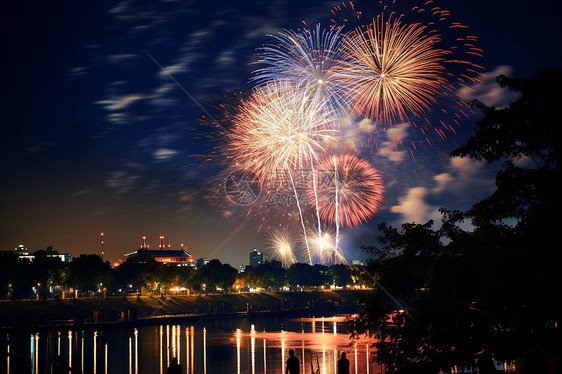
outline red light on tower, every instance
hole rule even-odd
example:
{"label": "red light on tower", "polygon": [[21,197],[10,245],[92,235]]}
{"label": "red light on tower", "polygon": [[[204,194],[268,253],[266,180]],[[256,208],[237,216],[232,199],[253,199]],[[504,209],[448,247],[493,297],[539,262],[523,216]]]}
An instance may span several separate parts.
{"label": "red light on tower", "polygon": [[159,248],[164,249],[165,247],[164,240],[164,236],[162,235],[160,235],[159,240],[160,238],[160,243]]}
{"label": "red light on tower", "polygon": [[146,243],[146,236],[142,236],[142,240],[141,249],[144,249],[148,248],[147,244]]}
{"label": "red light on tower", "polygon": [[104,251],[104,234],[102,231],[100,234],[101,250],[101,257],[103,261]]}

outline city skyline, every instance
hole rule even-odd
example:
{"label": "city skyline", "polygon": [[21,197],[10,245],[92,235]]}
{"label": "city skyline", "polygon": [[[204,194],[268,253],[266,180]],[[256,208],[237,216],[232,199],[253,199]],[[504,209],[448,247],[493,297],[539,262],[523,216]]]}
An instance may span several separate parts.
{"label": "city skyline", "polygon": [[[101,253],[100,232],[104,232],[104,257],[113,262],[139,246],[142,236],[147,236],[152,248],[157,248],[160,234],[176,249],[183,243],[194,257],[218,258],[235,266],[248,262],[248,253],[256,248],[267,255],[268,231],[285,225],[272,207],[271,216],[247,214],[251,209],[230,203],[223,188],[215,180],[225,168],[208,160],[219,146],[202,120],[231,92],[247,91],[256,49],[269,41],[267,35],[318,23],[326,24],[336,3],[312,2],[304,5],[289,1],[272,4],[249,2],[243,7],[162,1],[148,5],[133,1],[101,2],[86,6],[65,1],[54,4],[34,4],[23,2],[2,5],[2,60],[3,84],[1,161],[3,180],[0,187],[0,249],[10,250],[23,243],[31,252],[51,246],[57,251],[78,255],[82,253]],[[409,151],[394,147],[393,136],[413,135],[400,123],[391,130],[378,133],[378,148],[368,157],[382,175],[385,186],[384,200],[377,214],[366,223],[342,231],[341,242],[348,260],[365,258],[360,246],[376,244],[376,225],[380,223],[422,222],[440,218],[436,211],[441,207],[465,210],[494,191],[495,167],[466,159],[450,159],[448,153],[466,141],[478,114],[463,122],[455,134],[411,155]],[[479,39],[485,76],[482,83],[460,93],[468,101],[477,98],[489,105],[504,106],[514,99],[513,93],[499,88],[493,80],[501,73],[521,78],[560,64],[560,52],[551,45],[562,33],[556,18],[562,5],[547,1],[527,3],[473,1],[442,4]]]}

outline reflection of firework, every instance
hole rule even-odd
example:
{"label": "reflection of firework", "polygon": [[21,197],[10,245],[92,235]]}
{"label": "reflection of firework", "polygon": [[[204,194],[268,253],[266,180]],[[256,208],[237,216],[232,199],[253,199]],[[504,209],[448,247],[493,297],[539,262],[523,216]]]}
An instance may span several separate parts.
{"label": "reflection of firework", "polygon": [[318,193],[318,207],[321,219],[327,223],[351,227],[362,223],[373,217],[381,203],[384,190],[381,176],[367,161],[350,154],[332,156],[320,164],[317,187]]}
{"label": "reflection of firework", "polygon": [[446,51],[434,47],[439,37],[426,35],[424,27],[417,24],[404,25],[397,19],[384,20],[383,16],[379,16],[369,26],[356,29],[344,38],[344,47],[347,57],[344,69],[341,73],[355,98],[354,111],[359,115],[363,115],[386,125],[398,119],[402,121],[407,119],[408,113],[418,114],[435,102],[434,98],[444,80],[442,77],[444,70],[442,63]]}
{"label": "reflection of firework", "polygon": [[275,260],[280,261],[283,267],[286,268],[290,267],[293,263],[297,262],[295,255],[293,253],[292,244],[291,240],[290,235],[287,230],[275,230],[273,234],[269,237],[269,245],[268,249]]}
{"label": "reflection of firework", "polygon": [[318,24],[315,30],[304,29],[297,32],[286,30],[274,36],[278,44],[260,47],[259,63],[267,65],[255,71],[253,80],[259,85],[273,81],[288,82],[297,89],[309,91],[317,99],[323,100],[332,114],[342,114],[347,115],[349,96],[345,94],[334,78],[342,59],[341,38],[341,28],[333,27],[322,30]]}

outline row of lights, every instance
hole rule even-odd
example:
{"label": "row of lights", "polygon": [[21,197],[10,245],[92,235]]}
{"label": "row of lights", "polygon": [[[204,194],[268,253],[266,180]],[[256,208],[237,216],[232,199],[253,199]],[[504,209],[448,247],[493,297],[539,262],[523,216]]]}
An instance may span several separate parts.
{"label": "row of lights", "polygon": [[[101,252],[101,256],[103,260],[104,252],[104,234],[102,231],[100,234]],[[142,242],[141,249],[145,249],[149,248],[149,246],[146,242],[146,236],[142,236]],[[166,248],[165,244],[164,243],[164,238],[166,238],[162,235],[159,236],[160,241],[159,248],[162,249]],[[184,246],[184,243],[181,243],[181,247],[183,250]],[[171,244],[168,244],[168,248],[171,248]]]}

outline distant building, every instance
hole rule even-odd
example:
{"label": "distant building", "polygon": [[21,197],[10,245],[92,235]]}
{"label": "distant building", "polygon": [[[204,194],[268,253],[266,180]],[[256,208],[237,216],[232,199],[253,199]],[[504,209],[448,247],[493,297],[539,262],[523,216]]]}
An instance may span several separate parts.
{"label": "distant building", "polygon": [[18,260],[21,261],[27,261],[31,262],[34,260],[34,256],[29,254],[29,253],[28,249],[23,245],[21,244],[14,248],[14,253],[18,256]]}
{"label": "distant building", "polygon": [[55,257],[55,256],[60,258],[62,262],[71,262],[72,260],[72,255],[71,255],[67,253],[58,253],[60,254],[52,255],[48,255],[48,257]]}
{"label": "distant building", "polygon": [[[177,250],[169,249],[152,250],[146,249],[142,249],[143,252],[152,257],[155,261],[166,264],[170,264],[180,266],[196,266],[195,260],[193,258],[189,253],[182,249]],[[132,257],[137,256],[139,251],[136,251],[131,253],[123,255],[126,257]]]}
{"label": "distant building", "polygon": [[202,258],[200,258],[196,260],[196,264],[197,268],[200,268],[210,262],[209,261],[209,260]]}
{"label": "distant building", "polygon": [[250,266],[256,267],[257,266],[264,263],[264,255],[256,249],[254,249],[251,253],[250,251],[249,258]]}
{"label": "distant building", "polygon": [[[15,249],[14,247],[14,251],[18,257],[19,262],[20,261],[27,261],[32,262],[35,258],[34,254],[29,254],[28,250],[25,246],[20,244]],[[72,261],[72,257],[70,254],[66,253],[57,253],[53,254],[47,254],[47,257],[58,257],[63,262],[68,262]]]}

